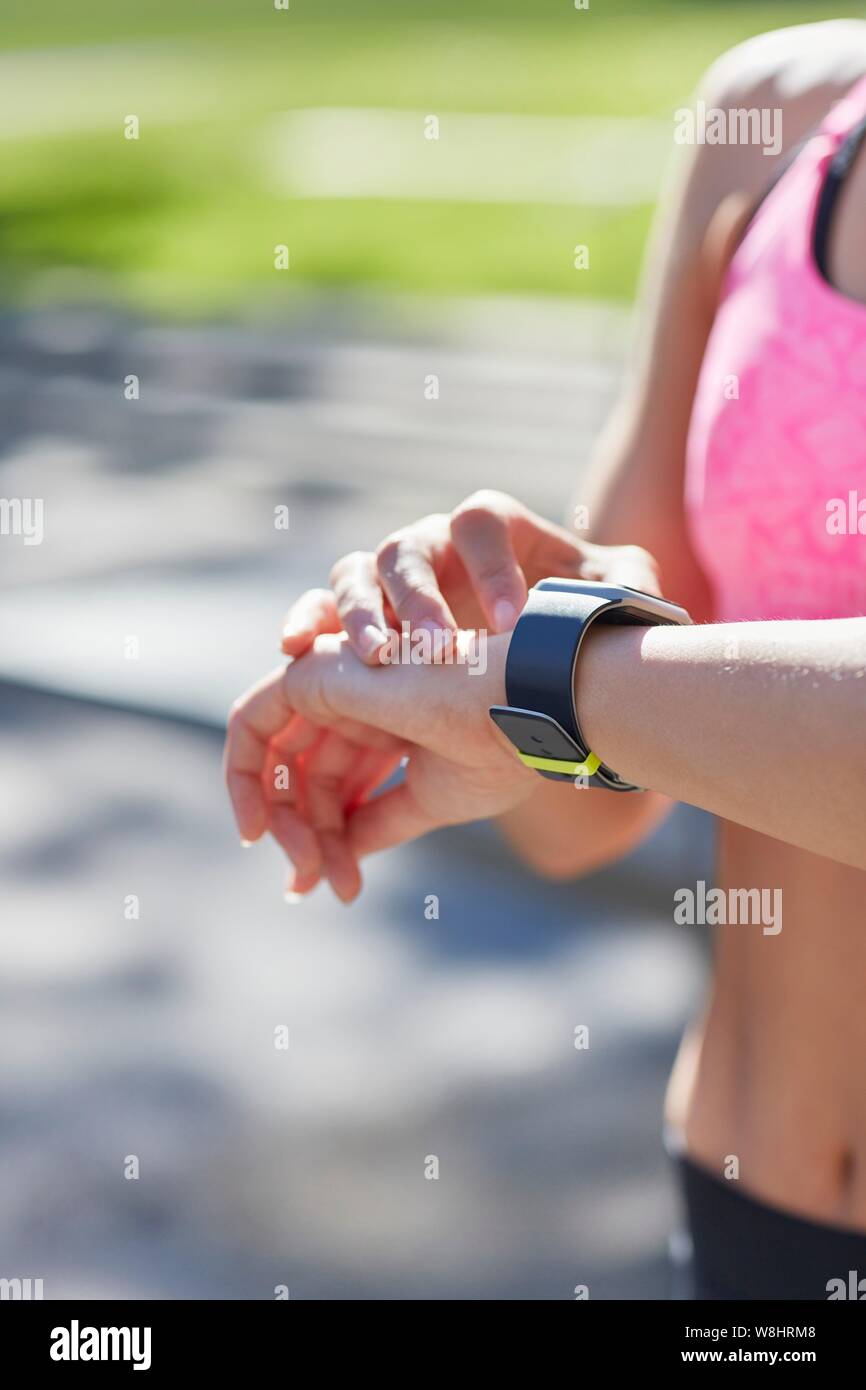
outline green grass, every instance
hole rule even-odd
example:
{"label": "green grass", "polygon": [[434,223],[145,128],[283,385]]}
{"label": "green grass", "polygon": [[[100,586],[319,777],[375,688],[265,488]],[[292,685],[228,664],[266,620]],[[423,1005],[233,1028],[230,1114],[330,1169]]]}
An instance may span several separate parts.
{"label": "green grass", "polygon": [[[719,52],[750,34],[815,17],[813,7],[797,3],[628,4],[625,0],[591,0],[591,11],[576,13],[568,0],[435,1],[294,0],[288,14],[273,11],[272,0],[215,0],[69,4],[5,0],[2,100],[49,111],[54,129],[4,143],[0,155],[0,263],[7,297],[54,293],[58,270],[91,272],[117,297],[170,313],[221,313],[252,295],[285,301],[295,287],[374,285],[430,292],[527,292],[627,297],[632,293],[651,209],[418,203],[401,201],[287,200],[269,191],[260,168],[261,139],[271,117],[286,108],[319,105],[410,107],[424,112],[473,111],[666,116],[686,99],[696,79]],[[592,270],[576,273],[571,264],[576,241],[592,246]],[[283,274],[272,269],[275,243],[289,243],[293,268]],[[142,139],[124,141],[120,122],[131,111],[141,116]],[[79,130],[78,113],[97,102],[94,129]],[[16,52],[24,66],[16,88],[13,64]],[[56,50],[43,63],[42,45]]]}

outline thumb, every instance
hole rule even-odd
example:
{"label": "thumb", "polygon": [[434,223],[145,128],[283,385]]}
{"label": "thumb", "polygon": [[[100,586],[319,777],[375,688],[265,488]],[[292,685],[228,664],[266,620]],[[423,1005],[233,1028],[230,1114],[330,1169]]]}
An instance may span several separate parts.
{"label": "thumb", "polygon": [[405,783],[384,792],[365,802],[351,813],[347,823],[347,835],[350,851],[359,859],[420,837],[437,828],[437,823],[432,816],[421,808]]}
{"label": "thumb", "polygon": [[320,632],[339,632],[342,625],[338,616],[334,594],[328,589],[312,589],[307,591],[292,605],[284,621],[281,640],[282,650],[286,656],[297,657],[306,651]]}

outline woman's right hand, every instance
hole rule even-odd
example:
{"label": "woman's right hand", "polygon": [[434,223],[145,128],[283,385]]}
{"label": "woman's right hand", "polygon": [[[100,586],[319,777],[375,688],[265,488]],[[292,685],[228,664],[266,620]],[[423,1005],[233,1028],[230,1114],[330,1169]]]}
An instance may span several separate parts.
{"label": "woman's right hand", "polygon": [[408,624],[411,632],[421,627],[455,632],[460,628],[485,628],[493,634],[511,631],[526,601],[528,589],[544,577],[559,576],[626,585],[659,595],[658,567],[650,554],[637,546],[600,546],[582,540],[536,514],[508,494],[485,490],[471,495],[450,514],[433,514],[388,536],[374,552],[355,551],[336,562],[331,573],[331,589],[308,590],[292,607],[283,626],[282,649],[287,656],[301,656],[320,633],[345,631],[357,656],[374,666],[387,639],[386,629]]}

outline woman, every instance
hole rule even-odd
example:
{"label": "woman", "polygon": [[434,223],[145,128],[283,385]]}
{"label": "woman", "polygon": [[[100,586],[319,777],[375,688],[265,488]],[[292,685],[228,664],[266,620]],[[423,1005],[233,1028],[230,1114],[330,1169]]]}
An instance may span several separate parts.
{"label": "woman", "polygon": [[[639,353],[592,474],[591,544],[582,544],[501,494],[477,494],[450,516],[429,517],[386,541],[375,556],[359,553],[337,562],[330,590],[306,594],[289,613],[282,650],[300,660],[272,674],[238,704],[230,721],[227,774],[242,835],[251,841],[270,828],[296,865],[291,891],[304,894],[324,875],[346,901],[359,890],[358,859],[442,824],[497,814],[514,850],[544,874],[573,877],[631,850],[678,799],[720,816],[718,886],[781,891],[785,927],[775,935],[744,924],[717,929],[715,975],[704,1017],[683,1042],[666,1101],[692,1230],[696,1297],[828,1298],[853,1269],[866,1277],[866,1095],[859,1061],[866,1053],[866,1012],[860,1004],[866,963],[866,535],[859,531],[860,495],[866,500],[866,155],[857,155],[866,119],[866,23],[836,20],[760,37],[727,54],[709,73],[699,94],[708,109],[782,111],[782,152],[770,158],[760,145],[698,144],[689,149],[659,225],[649,269]],[[622,776],[652,790],[629,796],[577,792],[524,769],[486,715],[490,704],[502,703],[507,637],[531,584],[549,574],[603,579],[661,593],[691,611],[693,628],[593,628],[576,676],[575,705],[591,748]],[[493,632],[482,679],[459,664],[378,669],[385,628],[404,621],[454,630],[484,625]],[[407,755],[405,783],[373,801],[367,795]],[[274,768],[290,763],[290,790],[274,789]]]}

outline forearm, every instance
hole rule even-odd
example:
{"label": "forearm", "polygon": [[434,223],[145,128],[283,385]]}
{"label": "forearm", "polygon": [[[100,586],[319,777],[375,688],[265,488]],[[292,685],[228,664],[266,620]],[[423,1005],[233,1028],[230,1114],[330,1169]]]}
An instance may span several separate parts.
{"label": "forearm", "polygon": [[591,749],[625,778],[777,838],[866,869],[866,618],[813,622],[723,624],[689,627],[621,628],[596,625],[588,635],[576,668],[575,699],[581,726]]}
{"label": "forearm", "polygon": [[528,800],[499,818],[498,825],[509,845],[524,862],[541,874],[555,878],[577,877],[618,859],[635,847],[659,822],[670,808],[670,799],[653,792],[626,795],[594,794],[586,797],[577,795],[571,784],[560,784],[538,778],[539,786]]}

